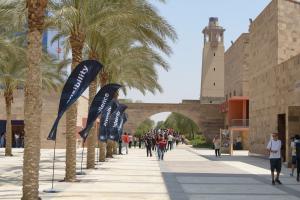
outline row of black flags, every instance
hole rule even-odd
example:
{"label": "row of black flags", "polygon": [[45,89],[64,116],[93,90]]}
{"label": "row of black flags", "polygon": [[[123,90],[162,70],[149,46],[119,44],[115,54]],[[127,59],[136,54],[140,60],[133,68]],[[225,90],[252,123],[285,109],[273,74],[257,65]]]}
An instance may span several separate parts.
{"label": "row of black flags", "polygon": [[[83,140],[83,144],[82,159],[83,159],[84,144],[88,136],[89,132],[97,118],[100,116],[99,136],[98,141],[106,142],[108,139],[118,141],[122,135],[124,123],[127,121],[127,115],[125,112],[127,105],[121,104],[114,98],[118,91],[122,86],[115,83],[104,85],[101,89],[100,89],[94,98],[89,108],[88,116],[86,126],[83,130],[79,133]],[[64,113],[82,94],[96,77],[103,67],[102,64],[95,60],[85,60],[76,66],[67,80],[63,88],[61,95],[57,117],[47,138],[49,140],[55,141],[54,148],[53,168],[52,183],[52,187],[50,190],[46,190],[43,192],[58,192],[53,189],[55,154],[56,144],[57,128],[60,120]]]}

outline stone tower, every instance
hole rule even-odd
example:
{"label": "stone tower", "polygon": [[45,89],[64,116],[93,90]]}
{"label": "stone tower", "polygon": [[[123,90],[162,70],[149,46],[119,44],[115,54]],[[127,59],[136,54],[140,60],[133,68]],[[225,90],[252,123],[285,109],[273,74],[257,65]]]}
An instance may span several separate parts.
{"label": "stone tower", "polygon": [[218,18],[214,17],[209,17],[209,25],[203,29],[204,39],[204,44],[202,62],[202,67],[201,90],[201,94],[200,99],[202,103],[221,103],[224,99],[224,37],[223,32],[224,34],[225,29],[218,24]]}

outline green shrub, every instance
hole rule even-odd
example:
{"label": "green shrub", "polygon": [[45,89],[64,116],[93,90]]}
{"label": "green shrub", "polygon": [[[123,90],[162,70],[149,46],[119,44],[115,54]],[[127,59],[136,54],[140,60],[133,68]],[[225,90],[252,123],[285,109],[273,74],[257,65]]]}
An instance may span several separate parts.
{"label": "green shrub", "polygon": [[194,139],[190,141],[193,147],[198,148],[213,148],[213,145],[211,143],[207,142],[204,136],[202,135],[196,135]]}

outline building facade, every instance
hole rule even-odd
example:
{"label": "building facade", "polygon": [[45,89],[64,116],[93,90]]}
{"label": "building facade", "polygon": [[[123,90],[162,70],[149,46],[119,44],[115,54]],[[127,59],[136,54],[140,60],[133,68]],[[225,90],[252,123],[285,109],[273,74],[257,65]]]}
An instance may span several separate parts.
{"label": "building facade", "polygon": [[273,0],[253,22],[250,26],[249,31],[249,85],[250,107],[250,152],[261,154],[266,154],[265,148],[272,132],[279,132],[279,136],[284,145],[282,154],[287,158],[289,151],[289,137],[287,124],[289,123],[288,114],[289,107],[300,105],[298,94],[294,91],[293,87],[298,79],[300,79],[299,72],[300,68],[299,64],[300,44],[300,3],[295,1],[285,0]]}
{"label": "building facade", "polygon": [[[248,141],[250,154],[267,155],[266,146],[273,132],[278,132],[279,136],[283,143],[282,155],[288,162],[290,155],[290,137],[296,134],[300,134],[300,95],[298,91],[300,80],[300,2],[292,0],[272,0],[268,6],[258,15],[254,21],[250,20],[249,33],[243,33],[225,53],[225,96],[226,100],[221,108],[226,114],[226,118],[225,123],[229,129],[237,125],[232,123],[233,115],[238,114],[243,117],[242,123],[246,119],[249,123],[239,124],[249,126],[249,137]],[[246,102],[248,97],[249,104]]]}
{"label": "building facade", "polygon": [[[42,121],[41,124],[41,148],[53,148],[54,142],[46,139],[51,129],[57,115],[58,108],[59,102],[60,97],[58,93],[44,93],[43,96]],[[17,90],[14,94],[14,100],[12,106],[12,124],[13,134],[27,134],[24,131],[24,95],[23,90]],[[78,133],[85,125],[88,112],[88,99],[82,95],[77,101],[78,110],[77,119],[77,133],[75,133],[78,139],[80,137]],[[66,120],[65,115],[61,119],[58,127],[57,136],[57,148],[65,148],[66,134]],[[0,98],[0,121],[5,123],[0,123],[0,126],[5,126],[0,128],[0,130],[5,130],[6,119],[5,103],[4,98]],[[13,141],[14,143],[14,136]]]}
{"label": "building facade", "polygon": [[[248,149],[249,147],[249,97],[248,95],[249,91],[248,78],[249,80],[248,71],[248,57],[249,37],[249,33],[244,33],[225,51],[224,61],[225,65],[224,78],[225,83],[224,88],[225,102],[221,106],[221,110],[225,115],[225,126],[230,134],[231,146],[230,150],[237,149],[237,150]],[[238,140],[241,140],[241,145],[236,145]]]}

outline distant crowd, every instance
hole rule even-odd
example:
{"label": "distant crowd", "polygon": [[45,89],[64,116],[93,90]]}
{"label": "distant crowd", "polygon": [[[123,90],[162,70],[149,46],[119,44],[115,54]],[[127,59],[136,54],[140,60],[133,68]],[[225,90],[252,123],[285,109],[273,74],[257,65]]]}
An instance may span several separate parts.
{"label": "distant crowd", "polygon": [[152,157],[154,152],[156,151],[158,160],[163,160],[164,158],[164,153],[168,151],[169,150],[171,150],[181,142],[183,143],[184,142],[184,138],[180,134],[176,132],[172,129],[155,129],[141,135],[137,136],[131,134],[125,133],[123,135],[119,142],[119,154],[128,154],[128,149],[133,147],[134,148],[145,148],[147,157]]}

